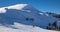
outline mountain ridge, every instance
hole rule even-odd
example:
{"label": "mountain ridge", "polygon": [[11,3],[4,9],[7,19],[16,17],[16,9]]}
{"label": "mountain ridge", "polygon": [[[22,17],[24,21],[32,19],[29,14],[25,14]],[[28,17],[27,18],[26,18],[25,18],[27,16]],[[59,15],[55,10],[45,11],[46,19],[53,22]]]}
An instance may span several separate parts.
{"label": "mountain ridge", "polygon": [[[0,23],[4,25],[8,25],[9,26],[9,25],[14,25],[15,22],[20,23],[20,24],[24,24],[24,25],[30,25],[34,27],[40,27],[40,28],[43,28],[46,29],[47,26],[48,26],[48,23],[51,23],[52,24],[54,21],[56,21],[56,18],[52,17],[52,16],[46,13],[37,10],[37,9],[34,8],[35,8],[30,6],[30,5],[25,4],[25,6],[21,4],[24,7],[21,7],[21,9],[19,8],[16,9],[16,8],[18,6],[19,7],[20,6],[20,4],[18,5],[17,6],[16,5],[15,6],[14,5],[12,6],[13,8],[10,9],[9,7],[1,8],[1,10],[0,10]],[[5,11],[2,10],[5,9]],[[1,13],[4,12],[4,13]],[[22,8],[24,8],[22,9]],[[27,6],[26,6],[27,5]],[[11,6],[10,6],[11,7]],[[16,6],[16,7],[15,7]],[[14,7],[15,7],[15,8]]]}

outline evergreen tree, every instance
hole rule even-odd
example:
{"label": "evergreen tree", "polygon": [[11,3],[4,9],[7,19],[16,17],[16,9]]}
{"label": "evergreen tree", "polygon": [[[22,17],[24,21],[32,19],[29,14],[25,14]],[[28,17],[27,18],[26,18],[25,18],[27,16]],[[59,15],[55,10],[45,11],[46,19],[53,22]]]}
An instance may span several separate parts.
{"label": "evergreen tree", "polygon": [[30,18],[26,18],[27,22],[29,19]]}
{"label": "evergreen tree", "polygon": [[57,27],[57,21],[55,21],[52,25],[55,27]]}
{"label": "evergreen tree", "polygon": [[51,29],[50,25],[51,27],[51,23],[48,23],[48,26],[45,28],[50,29]]}
{"label": "evergreen tree", "polygon": [[49,26],[51,26],[50,22],[48,25]]}
{"label": "evergreen tree", "polygon": [[48,29],[48,26],[45,28]]}

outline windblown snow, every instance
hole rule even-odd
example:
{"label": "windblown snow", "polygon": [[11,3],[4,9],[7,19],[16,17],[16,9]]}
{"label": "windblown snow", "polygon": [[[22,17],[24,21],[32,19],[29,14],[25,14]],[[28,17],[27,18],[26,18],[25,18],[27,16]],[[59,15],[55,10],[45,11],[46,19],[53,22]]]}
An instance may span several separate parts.
{"label": "windblown snow", "polygon": [[27,4],[16,4],[18,5],[14,5],[6,7],[0,8],[0,32],[58,32],[60,31],[47,30],[42,28],[47,28],[45,27],[49,24],[47,23],[52,23],[57,19],[55,18],[50,15],[46,13],[44,13],[40,11],[39,11],[33,7]]}

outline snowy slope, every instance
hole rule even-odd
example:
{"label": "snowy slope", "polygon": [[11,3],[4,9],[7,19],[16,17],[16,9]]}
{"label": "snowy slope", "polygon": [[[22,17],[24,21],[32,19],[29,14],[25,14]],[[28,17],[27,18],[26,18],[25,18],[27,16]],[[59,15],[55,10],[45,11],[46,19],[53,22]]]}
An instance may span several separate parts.
{"label": "snowy slope", "polygon": [[[47,25],[48,25],[48,23],[53,23],[57,19],[53,17],[46,13],[43,13],[44,12],[39,11],[33,7],[27,4],[17,4],[18,5],[8,6],[8,7],[3,7],[3,8],[0,8],[0,24],[2,25],[0,27],[1,29],[0,31],[6,31],[6,30],[10,30],[10,32],[13,30],[13,32],[18,31],[18,32],[24,32],[27,31],[27,32],[39,32],[42,31],[42,32],[45,32],[45,31],[48,32],[48,31],[50,32],[50,30],[45,30],[41,28],[46,28]],[[15,26],[15,24],[14,24],[15,22],[20,24],[16,24],[17,26]],[[51,31],[51,32],[55,32],[55,31]],[[28,18],[28,20],[25,19]],[[22,26],[20,26],[21,24]],[[32,26],[34,26],[34,28]],[[9,27],[11,27],[10,29]],[[11,26],[11,25],[13,25]],[[12,28],[14,28],[12,29]],[[7,29],[5,30],[5,29]],[[22,24],[23,24],[23,25]],[[44,31],[43,31],[44,30]]]}
{"label": "snowy slope", "polygon": [[[1,25],[0,28],[0,32],[60,32],[58,31],[46,30],[39,27],[34,27],[27,25],[22,24],[18,23],[15,23],[15,24],[8,27],[4,26]],[[13,27],[17,28],[15,29],[11,27]]]}

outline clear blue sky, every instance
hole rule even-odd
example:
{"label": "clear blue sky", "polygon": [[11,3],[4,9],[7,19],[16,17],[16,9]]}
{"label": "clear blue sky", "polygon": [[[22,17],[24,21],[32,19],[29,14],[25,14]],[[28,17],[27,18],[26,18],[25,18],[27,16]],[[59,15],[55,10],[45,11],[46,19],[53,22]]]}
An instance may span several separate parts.
{"label": "clear blue sky", "polygon": [[0,0],[0,7],[11,6],[9,5],[21,4],[25,4],[23,3],[28,4],[29,4],[33,6],[39,10],[45,12],[50,12],[59,13],[60,15],[60,0]]}

